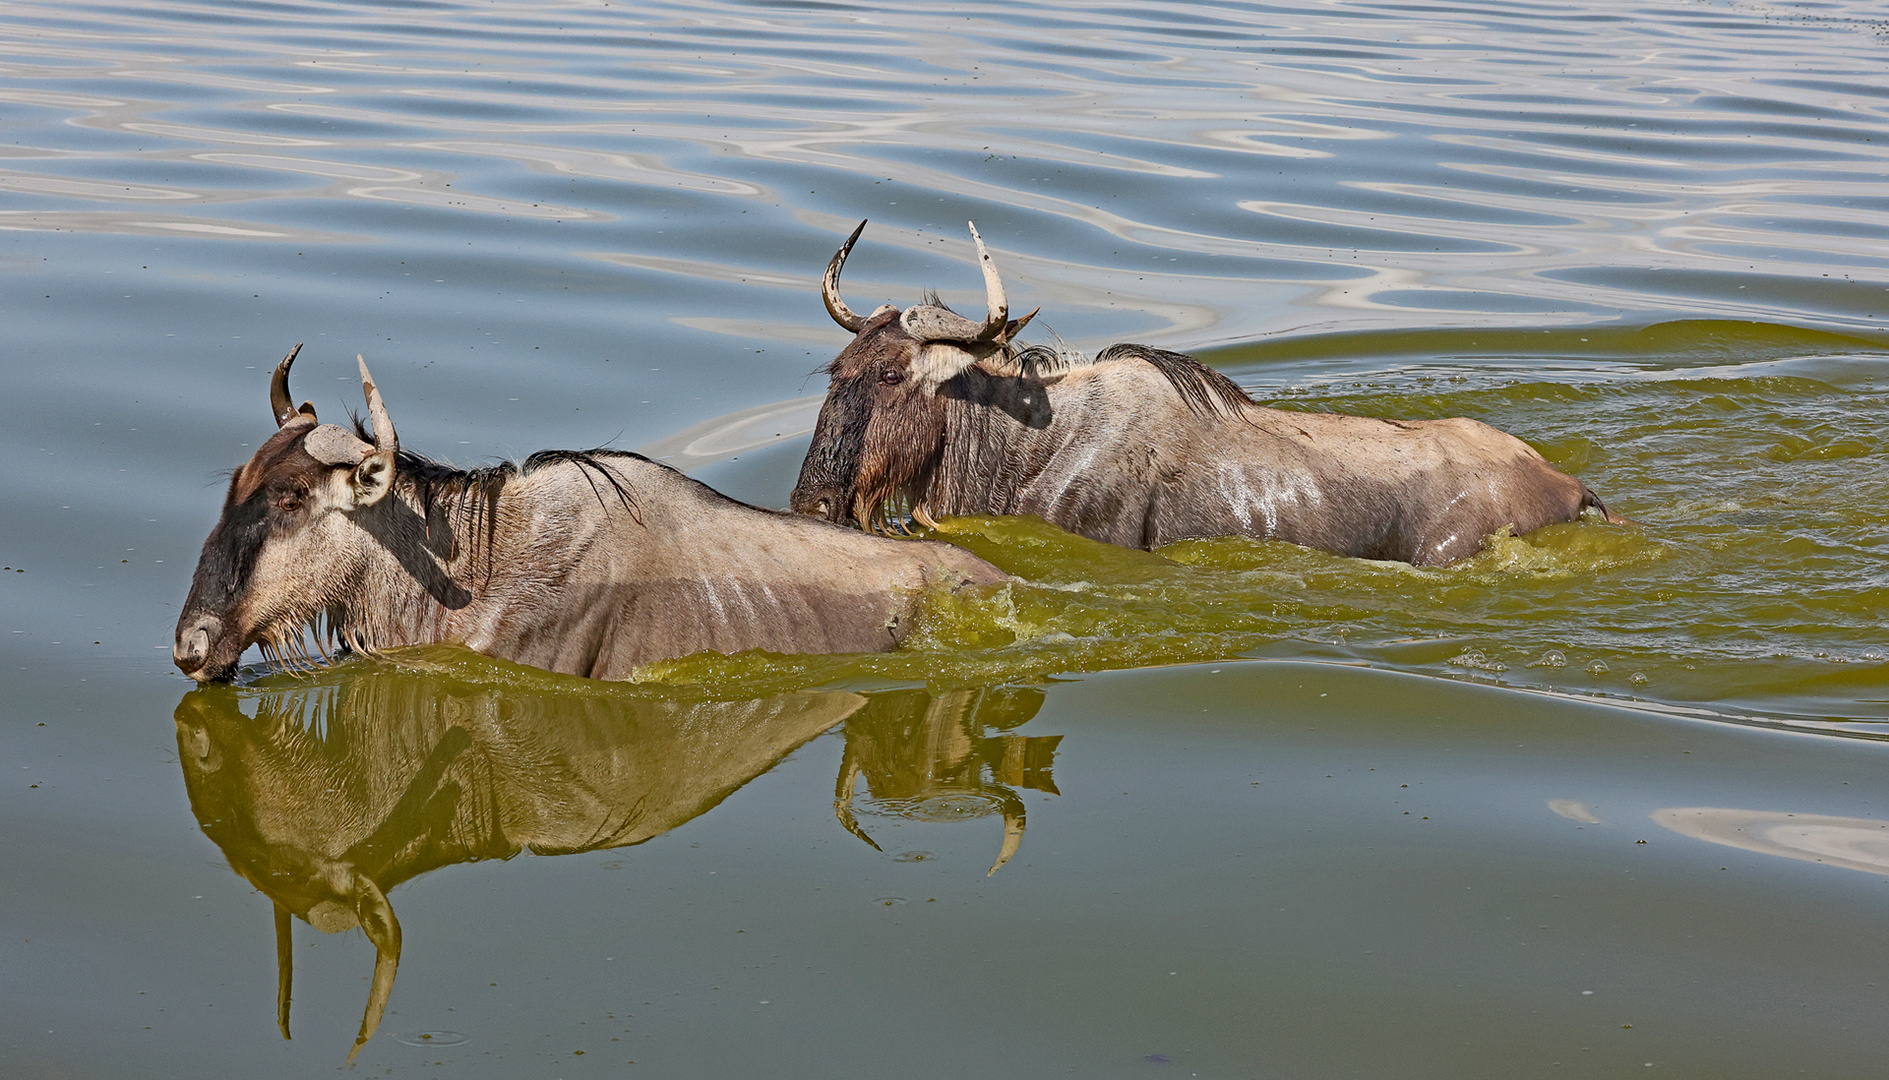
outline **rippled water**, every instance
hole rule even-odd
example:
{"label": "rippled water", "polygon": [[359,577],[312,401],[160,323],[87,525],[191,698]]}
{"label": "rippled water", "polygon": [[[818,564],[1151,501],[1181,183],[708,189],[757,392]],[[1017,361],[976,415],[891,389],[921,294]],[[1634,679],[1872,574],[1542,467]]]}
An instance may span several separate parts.
{"label": "rippled water", "polygon": [[[1889,339],[1889,18],[1868,3],[998,3],[915,9],[839,3],[157,3],[0,6],[0,373],[0,687],[0,817],[12,866],[0,1063],[10,1075],[297,1075],[337,1065],[357,1024],[373,948],[297,924],[296,1040],[278,1039],[267,902],[336,859],[383,878],[410,941],[386,1021],[362,1064],[412,1075],[550,1075],[630,1059],[668,1073],[1122,1075],[1180,1065],[1195,1073],[1501,1075],[1674,1066],[1703,1076],[1864,1075],[1880,1060],[1874,917],[1884,871],[1866,824],[1883,818],[1885,362]],[[1232,540],[1145,553],[1099,548],[1028,521],[950,520],[942,530],[1023,580],[935,612],[917,649],[869,658],[700,657],[650,670],[636,687],[584,687],[445,649],[192,696],[164,650],[226,470],[264,438],[267,368],[303,340],[296,390],[330,414],[359,404],[351,354],[373,361],[406,446],[467,465],[551,446],[641,446],[752,502],[783,504],[828,359],[845,342],[818,302],[818,273],[859,218],[873,222],[847,268],[851,303],[981,302],[963,222],[974,218],[1036,335],[1090,351],[1120,339],[1198,351],[1268,404],[1400,416],[1471,415],[1525,437],[1641,526],[1580,524],[1502,540],[1464,566],[1422,571]],[[595,836],[563,856],[388,877],[397,855],[509,818],[467,808],[568,805],[589,790]],[[721,792],[629,834],[600,761]],[[295,832],[329,787],[372,798],[349,811],[381,832]],[[218,787],[217,762],[326,761],[294,782]],[[698,767],[742,730],[774,749],[725,774]],[[255,826],[275,864],[230,838],[220,806]]]}

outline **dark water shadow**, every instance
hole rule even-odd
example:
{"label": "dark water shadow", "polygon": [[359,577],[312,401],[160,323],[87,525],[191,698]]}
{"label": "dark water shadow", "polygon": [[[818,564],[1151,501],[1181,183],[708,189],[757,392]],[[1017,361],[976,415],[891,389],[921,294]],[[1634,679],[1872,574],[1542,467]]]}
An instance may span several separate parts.
{"label": "dark water shadow", "polygon": [[442,867],[532,854],[563,855],[639,844],[701,816],[805,743],[843,722],[846,746],[834,809],[845,829],[877,848],[854,814],[858,781],[865,778],[867,813],[900,813],[950,806],[931,820],[972,820],[1001,814],[1005,832],[992,873],[1017,851],[1025,823],[1018,788],[1057,793],[1050,771],[1059,738],[1010,734],[1042,707],[1043,691],[1016,687],[938,691],[905,688],[873,692],[802,690],[745,700],[704,702],[475,683],[402,669],[326,671],[286,687],[204,687],[187,693],[175,710],[179,755],[191,811],[236,873],[270,898],[276,915],[279,1030],[289,1038],[292,979],[292,918],[333,934],[360,926],[378,954],[368,1000],[349,1059],[374,1035],[392,993],[403,935],[388,895],[396,886]]}

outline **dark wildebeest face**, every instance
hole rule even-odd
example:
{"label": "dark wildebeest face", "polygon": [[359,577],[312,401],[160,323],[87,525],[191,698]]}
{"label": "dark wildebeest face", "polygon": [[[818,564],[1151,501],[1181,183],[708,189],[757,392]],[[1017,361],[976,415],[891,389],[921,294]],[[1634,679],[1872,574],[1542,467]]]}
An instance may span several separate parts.
{"label": "dark wildebeest face", "polygon": [[357,557],[368,540],[353,515],[381,502],[393,485],[398,438],[363,359],[360,366],[375,439],[371,445],[345,428],[319,423],[309,402],[296,409],[290,401],[287,378],[300,344],[279,363],[272,380],[271,405],[279,429],[231,479],[221,517],[206,541],[176,629],[173,657],[179,669],[199,682],[229,678],[249,643],[293,649],[302,629],[339,603],[365,562]]}
{"label": "dark wildebeest face", "polygon": [[931,300],[903,311],[886,304],[866,318],[853,313],[839,295],[838,280],[846,258],[866,224],[863,220],[830,262],[823,281],[823,298],[834,321],[857,336],[827,368],[831,382],[791,502],[792,510],[872,530],[884,529],[888,509],[907,505],[922,524],[932,524],[919,496],[942,452],[947,418],[941,388],[975,363],[1009,360],[1011,338],[1032,316],[1010,321],[1003,285],[973,224],[971,229],[987,289],[987,316],[980,325]]}

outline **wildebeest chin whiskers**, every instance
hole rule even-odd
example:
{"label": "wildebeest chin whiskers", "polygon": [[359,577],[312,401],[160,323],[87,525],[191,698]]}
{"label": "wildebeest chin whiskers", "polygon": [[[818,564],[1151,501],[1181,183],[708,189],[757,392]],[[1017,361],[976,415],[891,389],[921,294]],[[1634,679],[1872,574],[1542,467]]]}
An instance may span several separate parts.
{"label": "wildebeest chin whiskers", "polygon": [[344,653],[373,657],[383,655],[382,636],[376,629],[339,608],[329,608],[315,613],[289,615],[261,635],[257,643],[266,660],[281,672],[298,676],[310,674],[333,664]]}
{"label": "wildebeest chin whiskers", "polygon": [[298,626],[293,632],[279,634],[257,642],[265,660],[279,672],[299,676],[312,673],[321,666],[309,653],[307,637]]}
{"label": "wildebeest chin whiskers", "polygon": [[881,535],[889,535],[895,532],[904,536],[916,535],[915,525],[936,529],[936,521],[932,518],[927,505],[908,490],[882,493],[862,493],[855,499],[855,520],[861,522],[864,531]]}
{"label": "wildebeest chin whiskers", "polygon": [[338,635],[334,617],[336,612],[319,610],[311,613],[291,613],[260,634],[257,644],[266,661],[279,672],[296,676],[311,674],[334,663]]}

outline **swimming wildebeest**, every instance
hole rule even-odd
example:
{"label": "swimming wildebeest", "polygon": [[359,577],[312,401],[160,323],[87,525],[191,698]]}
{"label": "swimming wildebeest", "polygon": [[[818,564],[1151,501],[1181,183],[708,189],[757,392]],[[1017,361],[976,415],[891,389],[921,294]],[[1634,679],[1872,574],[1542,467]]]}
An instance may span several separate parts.
{"label": "swimming wildebeest", "polygon": [[411,644],[460,643],[476,651],[553,671],[603,678],[625,678],[636,665],[706,650],[799,653],[878,651],[895,647],[908,633],[926,590],[1002,580],[996,568],[948,544],[910,545],[740,503],[640,455],[606,450],[539,452],[520,464],[464,472],[400,450],[386,407],[362,360],[361,371],[372,427],[319,424],[312,405],[292,406],[287,376],[299,346],[277,365],[270,392],[278,429],[231,478],[221,517],[207,539],[177,626],[173,654],[178,668],[199,681],[228,678],[249,643],[305,662],[304,631],[362,653]]}
{"label": "swimming wildebeest", "polygon": [[943,515],[1037,515],[1066,530],[1120,546],[1151,548],[1182,539],[1235,535],[1275,539],[1348,556],[1440,566],[1474,554],[1504,526],[1517,534],[1578,517],[1590,506],[1606,521],[1620,522],[1582,482],[1557,470],[1525,442],[1466,418],[1405,421],[1270,409],[1256,404],[1230,380],[1188,356],[1133,344],[1112,345],[1091,361],[1012,341],[1030,316],[1010,321],[1004,288],[973,225],[971,229],[987,289],[987,315],[979,324],[930,299],[902,312],[888,304],[862,318],[841,300],[837,279],[864,221],[826,268],[822,294],[832,318],[856,337],[827,368],[831,381],[790,505],[797,511],[877,531],[903,511],[927,526]]}

